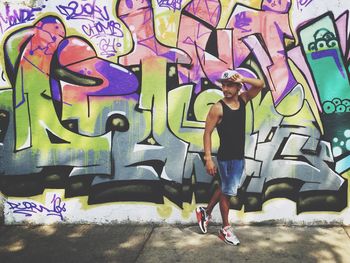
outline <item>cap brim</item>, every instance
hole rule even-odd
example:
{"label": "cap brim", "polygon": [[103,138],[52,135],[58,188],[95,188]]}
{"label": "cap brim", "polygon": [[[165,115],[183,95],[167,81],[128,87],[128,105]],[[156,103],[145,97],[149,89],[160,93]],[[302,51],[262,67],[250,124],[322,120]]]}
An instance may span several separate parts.
{"label": "cap brim", "polygon": [[242,84],[240,82],[236,82],[229,79],[217,79],[217,82],[221,82],[219,83],[226,82],[230,82],[238,84]]}

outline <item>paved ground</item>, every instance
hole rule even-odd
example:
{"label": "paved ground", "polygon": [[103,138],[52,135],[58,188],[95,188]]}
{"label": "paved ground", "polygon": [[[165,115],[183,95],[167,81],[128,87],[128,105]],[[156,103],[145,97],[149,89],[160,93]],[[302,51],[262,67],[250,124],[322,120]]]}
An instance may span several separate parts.
{"label": "paved ground", "polygon": [[0,262],[6,263],[15,262],[135,262],[214,262],[265,262],[274,263],[315,262],[346,263],[350,262],[350,227],[307,227],[273,226],[235,226],[237,236],[241,239],[241,245],[236,247],[227,245],[217,237],[218,226],[210,226],[208,235],[200,234],[197,226],[156,225],[126,225],[58,225],[36,226],[0,226]]}

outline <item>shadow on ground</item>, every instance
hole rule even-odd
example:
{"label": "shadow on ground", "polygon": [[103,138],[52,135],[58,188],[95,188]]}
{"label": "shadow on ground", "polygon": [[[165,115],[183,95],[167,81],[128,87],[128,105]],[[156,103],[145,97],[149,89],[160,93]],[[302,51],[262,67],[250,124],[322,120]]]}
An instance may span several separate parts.
{"label": "shadow on ground", "polygon": [[150,234],[153,228],[152,226],[142,226],[120,225],[116,226],[88,225],[49,225],[45,226],[0,226],[0,262],[6,263],[15,262],[96,262],[134,262]]}
{"label": "shadow on ground", "polygon": [[0,262],[15,262],[199,262],[289,262],[349,262],[350,254],[350,239],[343,227],[309,227],[277,226],[238,226],[234,229],[241,241],[241,245],[236,247],[227,245],[217,237],[218,226],[211,226],[206,235],[199,233],[198,226],[142,225],[57,225],[35,226],[0,226]]}

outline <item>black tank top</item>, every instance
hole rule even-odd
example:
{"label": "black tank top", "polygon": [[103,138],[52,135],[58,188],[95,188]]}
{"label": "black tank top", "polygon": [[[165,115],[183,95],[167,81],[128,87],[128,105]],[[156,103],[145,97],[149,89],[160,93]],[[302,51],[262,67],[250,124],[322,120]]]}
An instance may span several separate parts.
{"label": "black tank top", "polygon": [[240,104],[239,108],[237,110],[233,110],[222,100],[218,101],[222,104],[223,111],[223,115],[221,121],[217,126],[217,130],[219,135],[220,140],[220,144],[217,156],[218,160],[225,160],[244,159],[245,133],[245,103],[241,97],[238,97]]}

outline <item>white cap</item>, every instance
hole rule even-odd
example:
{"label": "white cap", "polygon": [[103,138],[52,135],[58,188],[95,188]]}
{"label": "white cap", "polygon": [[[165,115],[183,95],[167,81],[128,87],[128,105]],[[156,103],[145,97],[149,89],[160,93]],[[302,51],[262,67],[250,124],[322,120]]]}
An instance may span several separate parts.
{"label": "white cap", "polygon": [[[226,81],[235,82],[233,81],[232,81],[231,77],[236,74],[238,74],[238,72],[234,70],[227,70],[223,72],[220,79],[216,80],[219,82],[223,82]],[[238,83],[240,82],[236,82],[234,83]]]}

